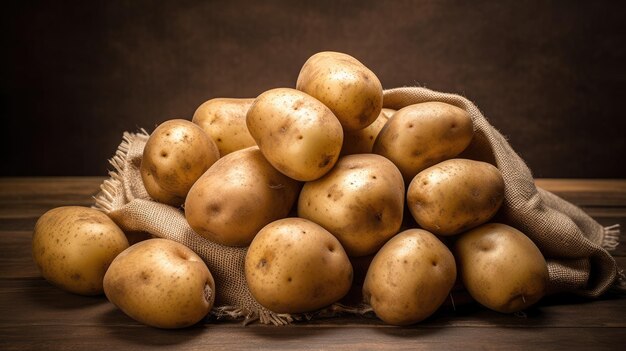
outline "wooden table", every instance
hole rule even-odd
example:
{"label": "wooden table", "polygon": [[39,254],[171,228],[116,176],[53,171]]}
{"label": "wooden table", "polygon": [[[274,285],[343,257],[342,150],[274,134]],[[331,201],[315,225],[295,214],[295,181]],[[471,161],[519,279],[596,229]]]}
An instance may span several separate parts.
{"label": "wooden table", "polygon": [[[169,350],[292,349],[377,349],[495,349],[520,349],[611,350],[626,349],[626,296],[609,293],[597,300],[591,301],[564,296],[547,298],[524,314],[508,315],[489,311],[474,304],[443,309],[426,321],[411,327],[388,326],[373,318],[345,317],[318,320],[280,327],[255,324],[244,327],[238,322],[211,321],[183,330],[160,330],[142,325],[130,319],[107,301],[105,297],[83,297],[63,292],[42,279],[31,258],[30,244],[33,227],[38,217],[51,208],[63,205],[90,205],[102,178],[0,178],[0,350],[120,350],[154,348]],[[586,180],[546,179],[537,183],[580,206],[604,225],[620,224],[626,229],[626,180]],[[622,243],[613,253],[622,267],[626,266],[626,244],[622,234]]]}

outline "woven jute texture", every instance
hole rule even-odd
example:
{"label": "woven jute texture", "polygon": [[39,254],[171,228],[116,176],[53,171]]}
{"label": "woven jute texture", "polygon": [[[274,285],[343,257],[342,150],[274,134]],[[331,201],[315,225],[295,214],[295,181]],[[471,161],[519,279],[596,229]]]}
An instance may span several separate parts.
{"label": "woven jute texture", "polygon": [[[461,156],[490,162],[499,168],[505,180],[505,200],[498,219],[522,231],[536,243],[548,261],[550,280],[549,293],[566,292],[588,297],[599,297],[617,282],[618,270],[615,261],[608,251],[617,246],[619,231],[616,227],[605,228],[587,215],[579,208],[549,192],[536,187],[530,170],[505,139],[487,120],[473,103],[462,96],[438,92],[418,87],[404,87],[384,91],[384,107],[398,109],[413,104],[431,101],[438,101],[452,104],[468,111],[474,123],[475,136],[470,146]],[[143,131],[139,133],[125,133],[121,144],[111,162],[115,169],[101,187],[101,192],[96,197],[96,207],[104,211],[125,231],[139,231],[181,242],[199,254],[206,262],[216,281],[216,304],[213,314],[235,318],[242,318],[246,321],[259,320],[263,323],[285,324],[302,317],[274,313],[264,308],[255,301],[248,288],[244,273],[245,248],[226,247],[209,241],[196,234],[189,226],[181,209],[158,203],[150,199],[143,185],[139,171],[143,150],[149,134]],[[334,306],[320,313],[326,315],[335,311],[361,312],[369,309],[360,307],[351,308]]]}

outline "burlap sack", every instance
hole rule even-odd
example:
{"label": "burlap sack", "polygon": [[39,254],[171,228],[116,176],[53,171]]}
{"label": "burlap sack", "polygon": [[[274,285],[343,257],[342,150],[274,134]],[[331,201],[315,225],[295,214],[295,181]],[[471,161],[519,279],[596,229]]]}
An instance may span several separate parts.
{"label": "burlap sack", "polygon": [[[391,89],[384,92],[384,107],[398,109],[412,104],[430,101],[440,101],[455,105],[466,110],[472,118],[475,130],[475,138],[463,156],[487,161],[496,165],[502,172],[505,182],[505,200],[498,219],[521,230],[533,240],[547,258],[550,278],[550,293],[566,292],[588,297],[598,297],[615,284],[622,284],[615,261],[608,251],[617,245],[619,232],[616,227],[604,228],[580,209],[555,195],[536,187],[531,172],[501,134],[490,124],[473,103],[461,96],[416,87]],[[243,269],[246,249],[226,247],[211,242],[194,233],[187,223],[182,210],[152,201],[145,190],[139,172],[143,148],[148,137],[147,132],[134,134],[125,133],[123,141],[111,162],[115,169],[101,187],[102,191],[96,198],[96,206],[104,211],[125,231],[144,231],[158,237],[168,238],[182,243],[194,250],[205,260],[216,281],[216,305],[213,314],[235,318],[242,318],[246,321],[259,320],[263,323],[285,324],[300,316],[273,313],[259,305],[251,295],[246,283]],[[356,307],[352,309],[336,305],[318,313],[326,315],[337,311],[362,312],[368,308]]]}

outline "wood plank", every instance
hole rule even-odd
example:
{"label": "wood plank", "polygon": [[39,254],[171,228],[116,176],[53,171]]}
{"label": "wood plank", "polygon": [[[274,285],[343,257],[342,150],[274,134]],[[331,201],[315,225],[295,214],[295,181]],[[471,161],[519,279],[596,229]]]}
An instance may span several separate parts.
{"label": "wood plank", "polygon": [[539,186],[558,195],[571,202],[580,206],[599,206],[603,207],[614,206],[626,206],[626,179],[558,179],[536,179],[535,183]]}

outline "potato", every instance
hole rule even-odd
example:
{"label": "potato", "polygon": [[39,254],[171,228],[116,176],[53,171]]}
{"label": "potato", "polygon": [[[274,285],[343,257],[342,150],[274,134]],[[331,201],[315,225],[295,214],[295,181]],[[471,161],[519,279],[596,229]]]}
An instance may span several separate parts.
{"label": "potato", "polygon": [[410,182],[415,175],[424,169],[442,161],[455,157],[468,146],[473,136],[473,125],[469,114],[464,110],[452,105],[440,102],[426,102],[407,106],[397,111],[388,121],[378,135],[373,147],[373,152],[389,158],[401,171],[406,182]]}
{"label": "potato", "polygon": [[330,108],[346,131],[363,129],[375,121],[381,111],[382,105],[382,85],[374,73],[354,57],[343,53],[326,51],[314,54],[304,64],[297,79],[296,88],[316,98]]}
{"label": "potato", "polygon": [[407,325],[419,322],[430,316],[443,304],[455,283],[456,277],[456,267],[454,257],[448,248],[431,233],[421,229],[409,229],[398,234],[388,241],[376,255],[371,263],[366,276],[363,288],[364,301],[370,304],[376,315],[385,322],[394,325]]}
{"label": "potato", "polygon": [[156,201],[174,206],[180,206],[184,201],[188,191],[197,179],[219,158],[219,152],[214,142],[200,127],[189,121],[181,119],[174,119],[165,122],[158,126],[150,136],[145,146],[140,169],[140,173],[147,192]]}
{"label": "potato", "polygon": [[185,204],[185,216],[192,229],[201,236],[219,244],[231,246],[247,246],[259,230],[267,224],[275,220],[286,217],[296,200],[300,189],[300,183],[284,175],[271,166],[263,156],[258,147],[255,146],[228,154],[219,160],[194,184],[187,197]]}
{"label": "potato", "polygon": [[504,182],[500,171],[492,165],[485,162],[463,159],[450,159],[421,171],[411,182],[407,191],[407,202],[410,212],[420,227],[439,235],[454,235],[485,223],[495,215],[504,200]]}
{"label": "potato", "polygon": [[246,114],[255,99],[249,98],[214,98],[205,102],[198,107],[193,115],[192,122],[200,126],[212,139],[215,142],[221,157],[235,151],[256,145],[246,126]]}
{"label": "potato", "polygon": [[203,319],[212,308],[215,298],[215,283],[210,271],[200,257],[187,247],[177,242],[165,239],[156,238],[146,240],[136,244],[121,253],[111,264],[104,278],[104,290],[108,299],[130,317],[147,325],[160,328],[180,328],[192,325]]}
{"label": "potato", "polygon": [[103,293],[103,278],[107,269],[115,257],[130,245],[122,230],[105,214],[95,209],[77,206],[66,206],[56,208],[48,211],[39,218],[35,226],[32,239],[32,252],[34,260],[43,277],[48,281],[66,291],[83,295],[97,295]]}
{"label": "potato", "polygon": [[284,174],[296,180],[305,181],[317,179],[326,173],[333,167],[339,156],[343,139],[343,133],[340,123],[330,110],[322,103],[309,95],[297,90],[288,88],[277,88],[265,92],[258,96],[249,110],[247,116],[247,125],[250,132],[263,154],[274,167]]}
{"label": "potato", "polygon": [[498,223],[487,223],[461,235],[456,242],[454,250],[458,261],[460,277],[464,285],[472,297],[481,304],[493,310],[505,313],[510,313],[522,310],[534,304],[542,298],[546,293],[548,281],[548,271],[546,262],[542,254],[535,244],[525,235],[516,229],[507,225]]}
{"label": "potato", "polygon": [[[378,134],[388,120],[389,116],[388,111],[381,111],[377,119],[371,124],[363,129],[352,131],[345,131],[341,155],[357,154],[364,153],[372,153],[374,143]],[[382,110],[388,110],[387,108]]]}
{"label": "potato", "polygon": [[270,223],[259,232],[250,245],[245,260],[245,273],[248,285],[253,296],[260,304],[272,311],[279,313],[301,313],[313,311],[327,306],[341,299],[350,289],[353,276],[352,266],[342,246],[334,236],[318,225],[305,219],[291,217]]}
{"label": "potato", "polygon": [[404,204],[404,184],[401,174],[395,165],[384,157],[373,154],[358,154],[341,157],[333,169],[323,177],[315,181],[308,182],[303,186],[298,201],[298,216],[312,221],[320,225],[337,237],[349,256],[362,256],[374,253],[391,237],[398,232],[402,223]]}

